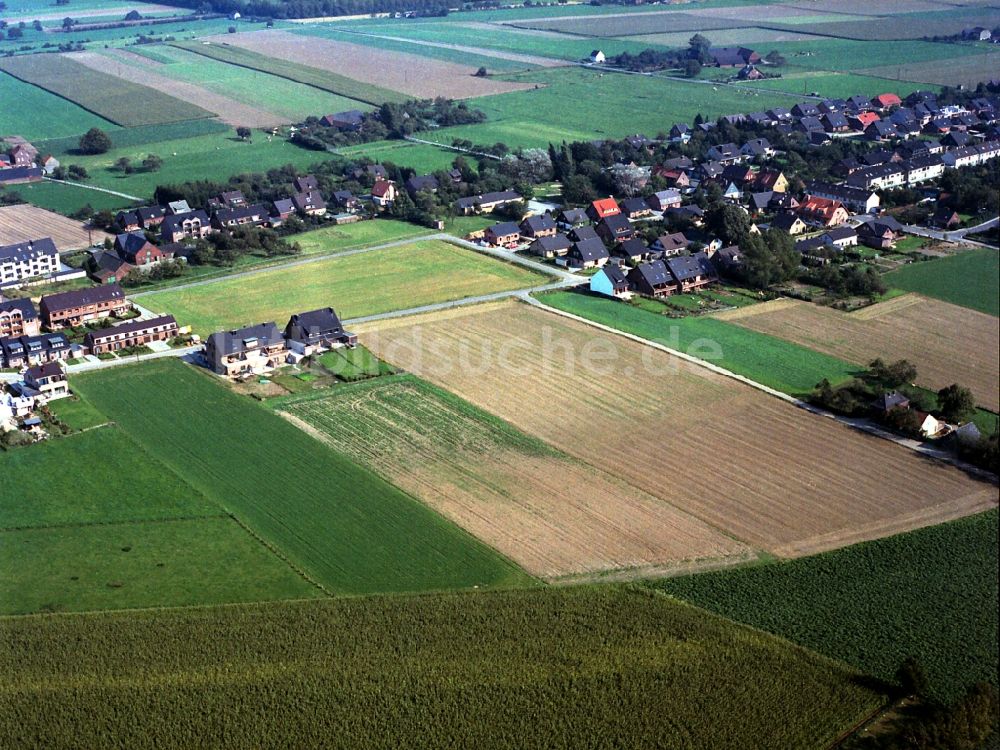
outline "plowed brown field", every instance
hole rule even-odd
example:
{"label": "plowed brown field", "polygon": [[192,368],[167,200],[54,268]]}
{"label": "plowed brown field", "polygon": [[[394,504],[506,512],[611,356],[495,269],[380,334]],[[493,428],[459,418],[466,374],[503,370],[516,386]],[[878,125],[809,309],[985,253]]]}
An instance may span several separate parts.
{"label": "plowed brown field", "polygon": [[90,236],[94,243],[101,243],[107,234],[101,230],[93,230],[90,234],[82,222],[27,204],[0,207],[0,246],[48,237],[52,239],[58,250],[63,251],[90,247]]}
{"label": "plowed brown field", "polygon": [[377,381],[336,389],[321,399],[308,398],[284,407],[283,415],[314,436],[376,471],[521,565],[532,574],[549,579],[627,568],[634,575],[654,575],[724,558],[748,560],[752,550],[671,505],[602,471],[545,446],[443,394],[419,380],[408,378]]}
{"label": "plowed brown field", "polygon": [[784,556],[807,554],[992,507],[997,503],[997,488],[887,441],[855,431],[831,419],[817,416],[735,381],[624,338],[512,302],[508,305],[359,326],[367,345],[389,361],[412,370],[567,453],[598,467],[746,542]]}
{"label": "plowed brown field", "polygon": [[205,39],[241,47],[265,55],[302,64],[420,98],[448,97],[458,99],[502,93],[535,87],[533,83],[519,83],[476,77],[474,67],[436,60],[426,57],[282,31],[271,30],[243,34],[209,37]]}
{"label": "plowed brown field", "polygon": [[805,302],[793,301],[758,311],[754,306],[718,316],[738,325],[778,337],[863,365],[878,357],[888,361],[906,358],[917,366],[919,384],[935,390],[956,382],[971,388],[980,406],[996,411],[1000,404],[1000,319],[970,309],[915,295],[909,295],[852,313],[845,313]]}

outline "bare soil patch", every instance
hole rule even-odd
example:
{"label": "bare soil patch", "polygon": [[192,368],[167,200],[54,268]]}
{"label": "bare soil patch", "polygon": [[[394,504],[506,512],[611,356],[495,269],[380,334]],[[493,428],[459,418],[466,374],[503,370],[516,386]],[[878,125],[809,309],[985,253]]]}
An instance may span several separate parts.
{"label": "bare soil patch", "polygon": [[1000,405],[1000,319],[970,309],[915,295],[907,295],[854,313],[845,313],[805,302],[788,301],[777,307],[760,306],[744,308],[740,316],[727,316],[732,323],[781,338],[863,365],[878,357],[888,361],[906,358],[916,365],[919,375],[918,384],[936,390],[956,382],[971,388],[981,406],[996,411]]}
{"label": "bare soil patch", "polygon": [[753,557],[750,549],[680,510],[600,470],[552,450],[516,444],[518,439],[420,382],[411,380],[385,380],[289,405],[282,415],[314,436],[376,471],[523,566],[531,574],[549,579],[613,570],[688,568],[698,561]]}
{"label": "bare soil patch", "polygon": [[[751,545],[786,554],[837,547],[843,539],[873,538],[995,506],[996,488],[890,442],[854,430],[834,420],[814,415],[738,382],[630,340],[513,302],[484,310],[466,309],[461,316],[413,318],[360,327],[367,345],[388,361],[416,372],[567,453],[596,466]],[[582,365],[587,352],[592,366]]]}
{"label": "bare soil patch", "polygon": [[50,237],[60,251],[74,250],[90,247],[92,237],[94,243],[101,243],[107,234],[101,230],[93,230],[89,233],[84,223],[28,204],[0,207],[0,245],[5,245]]}
{"label": "bare soil patch", "polygon": [[541,67],[566,67],[567,62],[549,58],[527,54],[500,51],[492,49],[414,39],[406,37],[378,34],[377,37],[390,40],[430,47],[449,49],[466,53],[508,60]]}
{"label": "bare soil patch", "polygon": [[232,44],[269,56],[310,66],[416,97],[429,98],[440,96],[460,99],[533,88],[535,84],[510,82],[475,77],[476,68],[395,51],[379,50],[366,46],[274,30],[242,34],[208,37],[208,41]]}
{"label": "bare soil patch", "polygon": [[135,83],[155,89],[181,100],[193,103],[218,115],[221,120],[232,125],[244,125],[250,127],[272,127],[289,122],[288,118],[217,94],[194,84],[177,80],[150,70],[129,65],[127,60],[120,61],[107,56],[91,52],[83,52],[70,55],[72,59],[93,69]]}

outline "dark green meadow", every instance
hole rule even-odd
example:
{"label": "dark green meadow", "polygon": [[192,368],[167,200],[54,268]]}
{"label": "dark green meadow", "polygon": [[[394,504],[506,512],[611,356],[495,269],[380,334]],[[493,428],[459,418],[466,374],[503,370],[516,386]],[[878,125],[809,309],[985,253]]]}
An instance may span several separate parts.
{"label": "dark green meadow", "polygon": [[996,249],[982,248],[943,258],[909,264],[886,275],[886,280],[891,286],[919,293],[996,316],[1000,314],[1000,302],[997,279],[1000,274],[1000,256]]}
{"label": "dark green meadow", "polygon": [[605,748],[726,749],[823,748],[881,704],[883,697],[847,667],[770,636],[641,589],[611,586],[347,599],[119,613],[0,619],[0,732],[10,747],[233,748],[270,747],[380,748]]}
{"label": "dark green meadow", "polygon": [[889,679],[906,656],[916,656],[929,676],[933,695],[951,701],[968,685],[980,679],[997,683],[998,659],[998,512],[994,510],[976,516],[803,559],[653,582],[655,588],[733,619],[776,634],[827,655],[842,660],[878,678]]}
{"label": "dark green meadow", "polygon": [[195,488],[238,519],[330,593],[354,594],[527,584],[533,581],[506,559],[382,479],[330,449],[260,405],[229,390],[212,376],[177,361],[161,360],[78,376],[73,385],[83,397],[112,419],[135,441]]}

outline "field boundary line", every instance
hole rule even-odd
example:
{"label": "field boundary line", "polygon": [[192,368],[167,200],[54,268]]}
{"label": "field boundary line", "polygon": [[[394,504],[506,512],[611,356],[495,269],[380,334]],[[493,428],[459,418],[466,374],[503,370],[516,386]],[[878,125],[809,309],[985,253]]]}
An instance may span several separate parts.
{"label": "field boundary line", "polygon": [[228,512],[193,516],[181,516],[165,518],[135,519],[71,522],[63,523],[22,526],[0,527],[0,533],[20,531],[105,526],[133,525],[217,519],[224,519],[229,518]]}
{"label": "field boundary line", "polygon": [[662,344],[547,305],[532,296],[529,290],[516,295],[520,300],[540,309],[628,339],[638,343],[670,354],[690,363],[742,383],[817,416],[836,421],[846,426],[889,441],[928,458],[935,459],[956,467],[978,479],[997,485],[1000,481],[996,475],[965,462],[938,449],[927,446],[918,441],[898,436],[865,419],[856,419],[838,415],[707,361],[668,347]]}
{"label": "field boundary line", "polygon": [[88,184],[67,181],[45,176],[43,180],[60,184],[72,186],[108,194],[115,196],[125,198],[137,202],[143,202],[142,198],[134,196],[124,193]]}

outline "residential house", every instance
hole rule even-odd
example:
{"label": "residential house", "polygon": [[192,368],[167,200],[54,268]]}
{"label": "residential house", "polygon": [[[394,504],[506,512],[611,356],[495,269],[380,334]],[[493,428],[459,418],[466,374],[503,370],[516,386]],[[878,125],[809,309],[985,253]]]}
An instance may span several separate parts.
{"label": "residential house", "polygon": [[652,250],[663,254],[669,256],[677,255],[686,250],[690,242],[682,232],[665,234],[658,237],[650,246]]}
{"label": "residential house", "polygon": [[793,236],[801,234],[808,229],[807,225],[797,215],[790,213],[777,214],[770,223],[770,227],[780,229]]}
{"label": "residential house", "polygon": [[66,326],[76,326],[86,322],[108,317],[120,317],[132,310],[132,305],[119,285],[115,283],[96,287],[69,291],[42,296],[39,304],[42,321],[46,328],[53,330]]}
{"label": "residential house", "polygon": [[863,132],[872,124],[881,120],[878,114],[869,111],[865,111],[849,116],[848,120],[853,130]]}
{"label": "residential house", "polygon": [[823,115],[820,119],[824,130],[829,133],[844,133],[851,131],[851,126],[844,114],[840,112],[830,112]]}
{"label": "residential house", "polygon": [[975,166],[1000,156],[1000,141],[994,140],[979,144],[951,150],[946,152],[942,157],[946,166],[957,168]]}
{"label": "residential house", "polygon": [[0,286],[16,286],[25,281],[31,279],[48,276],[59,271],[61,267],[59,254],[51,238],[41,238],[8,245],[0,246]]}
{"label": "residential house", "polygon": [[857,227],[858,240],[863,244],[869,247],[882,250],[892,249],[901,233],[894,230],[889,223],[879,220],[873,220],[862,224]]}
{"label": "residential house", "polygon": [[718,181],[720,185],[727,186],[731,183],[741,189],[755,179],[756,173],[751,167],[741,164],[733,164],[725,167]]}
{"label": "residential house", "polygon": [[742,198],[742,190],[733,182],[729,182],[728,184],[722,183],[726,185],[722,193],[722,198],[733,203],[739,203]]}
{"label": "residential house", "polygon": [[803,118],[807,117],[818,118],[821,113],[817,105],[811,102],[800,102],[792,107],[791,112],[792,116],[796,118]]}
{"label": "residential house", "polygon": [[84,338],[84,346],[94,355],[142,346],[159,341],[165,341],[178,336],[179,327],[173,315],[165,315],[147,319],[138,319],[115,326],[88,332]]}
{"label": "residential house", "polygon": [[647,202],[650,208],[655,211],[664,211],[670,208],[680,207],[682,200],[680,192],[675,189],[668,189],[666,190],[658,191],[648,198]]}
{"label": "residential house", "polygon": [[552,258],[565,256],[573,244],[565,234],[560,233],[553,236],[545,236],[535,239],[529,246],[529,251],[538,256],[544,258]]}
{"label": "residential house", "polygon": [[742,268],[742,253],[738,245],[734,245],[721,248],[711,255],[711,260],[715,265],[719,273],[729,276],[737,276],[740,272]]}
{"label": "residential house", "polygon": [[820,181],[814,181],[809,184],[806,191],[807,195],[815,196],[839,201],[852,211],[856,213],[870,213],[880,206],[880,196],[872,190],[849,185],[836,185],[832,183]]}
{"label": "residential house", "polygon": [[455,205],[456,211],[463,215],[486,213],[492,213],[495,209],[521,200],[522,196],[514,190],[508,190],[470,196],[457,199]]}
{"label": "residential house", "polygon": [[40,320],[36,309],[31,299],[27,298],[18,298],[5,300],[0,296],[0,338],[38,335],[40,331]]}
{"label": "residential house", "polygon": [[652,210],[649,206],[645,198],[637,196],[623,200],[620,205],[622,215],[631,220],[641,219],[652,215]]}
{"label": "residential house", "polygon": [[317,178],[313,175],[303,175],[305,176],[296,177],[292,183],[294,192],[301,193],[312,191],[319,191],[320,189]]}
{"label": "residential house", "polygon": [[166,214],[166,208],[157,205],[137,208],[134,211],[139,220],[140,227],[148,230],[160,225],[164,221]]}
{"label": "residential house", "polygon": [[876,96],[871,99],[871,106],[876,110],[882,112],[886,112],[892,108],[901,106],[902,102],[899,96],[893,93],[884,93]]}
{"label": "residential house", "polygon": [[[956,228],[961,225],[961,218],[955,210],[939,203],[930,221],[930,225],[940,228],[948,230]],[[2,317],[0,317],[0,331],[2,331]],[[0,306],[0,315],[2,315],[2,306]]]}
{"label": "residential house", "polygon": [[390,180],[382,179],[376,179],[371,189],[371,198],[374,204],[382,208],[390,207],[395,201],[398,195],[398,191],[394,182]]}
{"label": "residential house", "polygon": [[687,172],[679,168],[674,168],[668,169],[659,166],[654,172],[655,175],[661,178],[668,184],[679,190],[684,190],[690,187],[691,183],[691,179]]}
{"label": "residential house", "polygon": [[892,123],[887,121],[878,121],[871,124],[865,128],[864,133],[866,139],[872,141],[881,142],[893,140],[901,137],[901,135]]}
{"label": "residential house", "polygon": [[439,188],[439,183],[436,177],[427,173],[426,175],[414,175],[405,180],[404,185],[408,193],[412,196],[419,192],[425,192],[436,193]]}
{"label": "residential house", "polygon": [[978,26],[964,29],[961,35],[963,40],[968,41],[990,41],[992,38],[992,33],[990,29]]}
{"label": "residential house", "polygon": [[616,244],[612,249],[611,255],[622,260],[627,262],[638,263],[642,261],[646,256],[650,254],[650,250],[641,239],[634,237]]}
{"label": "residential house", "polygon": [[593,222],[597,222],[606,217],[620,214],[620,208],[616,200],[612,197],[595,200],[587,207],[586,211],[587,215]]}
{"label": "residential house", "polygon": [[115,217],[115,224],[121,231],[126,232],[139,231],[142,226],[137,213],[134,211],[119,211]]}
{"label": "residential house", "polygon": [[757,192],[770,191],[774,193],[783,193],[787,191],[789,187],[789,182],[781,170],[774,169],[761,169],[752,182],[752,189]]}
{"label": "residential house", "polygon": [[233,377],[264,373],[284,363],[287,353],[287,344],[284,335],[274,322],[267,322],[253,326],[227,331],[216,332],[210,335],[206,341],[204,355],[211,369],[218,374]]}
{"label": "residential house", "polygon": [[700,181],[708,181],[720,179],[725,169],[724,165],[717,161],[705,161],[698,165],[693,172]]}
{"label": "residential house", "polygon": [[600,239],[596,237],[575,242],[566,255],[560,262],[572,267],[579,268],[603,267],[608,261],[610,257],[607,249]]}
{"label": "residential house", "polygon": [[46,333],[33,336],[8,337],[0,339],[0,358],[6,368],[20,368],[69,358],[71,351],[71,344],[65,335],[61,333]]}
{"label": "residential house", "polygon": [[687,143],[691,138],[693,134],[692,130],[687,124],[681,123],[677,123],[672,126],[669,132],[669,139],[675,143]]}
{"label": "residential house", "polygon": [[742,161],[745,157],[741,152],[740,148],[733,143],[726,143],[710,147],[706,153],[706,157],[711,160],[718,162],[724,166]]}
{"label": "residential house", "polygon": [[856,230],[850,227],[843,226],[829,229],[819,237],[825,243],[843,250],[849,247],[857,246],[858,242],[858,235]]}
{"label": "residential house", "polygon": [[825,133],[823,124],[819,118],[812,116],[799,118],[795,123],[793,127],[795,131],[808,134],[814,132]]}
{"label": "residential house", "polygon": [[43,179],[44,170],[39,167],[12,167],[0,169],[0,185],[8,185],[38,182]]}
{"label": "residential house", "polygon": [[92,260],[90,266],[90,275],[102,283],[120,282],[127,273],[134,269],[146,270],[173,256],[169,251],[165,252],[147,240],[145,234],[139,231],[117,234],[112,250],[108,251],[101,250],[92,252]]}
{"label": "residential house", "polygon": [[940,155],[928,154],[924,156],[917,156],[903,163],[906,173],[906,181],[908,185],[915,185],[941,176],[945,170],[945,163]]}
{"label": "residential house", "polygon": [[609,245],[629,239],[634,236],[634,229],[628,219],[622,214],[614,214],[602,218],[597,224],[596,229],[597,235]]}
{"label": "residential house", "polygon": [[270,221],[269,209],[262,204],[253,204],[219,208],[212,215],[212,225],[215,229],[231,231],[240,226],[260,226]]}
{"label": "residential house", "polygon": [[759,80],[765,78],[764,74],[753,65],[748,64],[739,71],[737,75],[737,79],[752,81]]}
{"label": "residential house", "polygon": [[327,212],[327,204],[318,189],[311,189],[294,194],[291,200],[296,211],[303,214],[313,216],[324,216]]}
{"label": "residential house", "polygon": [[833,227],[847,222],[850,217],[849,213],[839,201],[809,195],[800,205],[798,211],[801,218],[805,221],[827,227]]}
{"label": "residential house", "polygon": [[769,210],[770,204],[774,195],[774,191],[766,190],[768,191],[755,192],[751,194],[748,200],[748,206],[749,210],[752,215],[758,215]]}
{"label": "residential house", "polygon": [[66,375],[59,361],[51,361],[30,367],[24,372],[23,379],[24,385],[34,393],[30,394],[36,399],[36,405],[39,401],[43,403],[70,395],[67,379]]}
{"label": "residential house", "polygon": [[705,252],[701,251],[687,256],[679,256],[666,259],[665,264],[676,284],[676,288],[679,293],[684,293],[696,290],[717,282],[718,278],[715,268]]}
{"label": "residential house", "polygon": [[549,214],[545,213],[540,215],[530,216],[522,220],[519,225],[520,233],[525,239],[536,239],[542,237],[551,237],[557,234],[558,230],[555,222]]}
{"label": "residential house", "polygon": [[738,67],[742,68],[748,65],[756,64],[761,61],[761,56],[756,52],[751,49],[743,47],[722,47],[718,48],[710,48],[707,53],[710,61],[708,64],[717,67],[733,68]]}
{"label": "residential house", "polygon": [[361,129],[364,119],[364,113],[358,110],[349,110],[326,115],[320,118],[320,124],[326,127],[334,128],[342,132],[354,132]]}
{"label": "residential house", "polygon": [[702,226],[704,223],[704,212],[699,205],[691,204],[675,208],[669,209],[664,212],[664,218],[670,221],[689,221],[695,226]]}
{"label": "residential house", "polygon": [[199,210],[170,215],[166,216],[161,224],[161,236],[164,243],[183,242],[186,238],[195,239],[207,237],[213,230],[209,217],[203,210]]}
{"label": "residential house", "polygon": [[590,54],[589,59],[591,63],[600,64],[606,62],[606,56],[604,52],[598,49],[594,49]]}
{"label": "residential house", "polygon": [[758,159],[764,159],[772,157],[775,153],[774,149],[766,138],[759,138],[750,140],[741,147],[740,152],[743,156]]}
{"label": "residential house", "polygon": [[269,208],[269,222],[271,226],[276,227],[280,225],[295,213],[295,206],[291,199],[279,199],[272,202]]}
{"label": "residential house", "polygon": [[775,107],[768,110],[767,113],[775,122],[789,122],[793,119],[793,115],[789,109],[782,107]]}
{"label": "residential house", "polygon": [[182,199],[170,202],[168,202],[166,209],[166,215],[177,215],[189,213],[193,210],[190,206],[187,201]]}
{"label": "residential house", "polygon": [[863,168],[851,174],[847,179],[847,184],[852,186],[870,190],[885,190],[904,185],[906,181],[906,171],[898,164],[891,164],[887,163]]}
{"label": "residential house", "polygon": [[962,148],[969,145],[972,141],[972,137],[966,132],[956,130],[950,132],[940,139],[940,143],[945,147],[949,149],[958,148]]}
{"label": "residential house", "polygon": [[584,226],[575,227],[568,232],[569,239],[574,243],[599,238],[593,226],[589,225],[582,225]]}
{"label": "residential house", "polygon": [[773,212],[782,213],[796,212],[800,204],[798,200],[789,192],[782,193],[774,192],[768,204],[768,209]]}
{"label": "residential house", "polygon": [[333,200],[336,205],[346,211],[351,212],[357,211],[360,207],[360,202],[356,196],[350,191],[346,190],[340,190],[333,193]]}
{"label": "residential house", "polygon": [[669,296],[675,289],[675,283],[663,260],[655,260],[648,263],[640,264],[628,272],[627,278],[632,289],[641,295],[656,298]]}
{"label": "residential house", "polygon": [[556,219],[558,227],[568,230],[588,223],[589,219],[585,210],[578,208],[563,208],[557,215]]}
{"label": "residential house", "polygon": [[495,247],[500,246],[512,246],[520,243],[520,228],[517,223],[509,222],[500,222],[486,229],[484,233],[484,240],[490,245]]}
{"label": "residential house", "polygon": [[604,266],[590,278],[590,288],[591,292],[618,299],[628,299],[631,295],[629,282],[623,270],[617,265],[611,264]]}
{"label": "residential house", "polygon": [[330,306],[315,310],[292,315],[287,323],[284,334],[288,348],[296,353],[308,356],[317,351],[343,346],[354,347],[358,341],[357,335],[345,330],[338,316]]}

